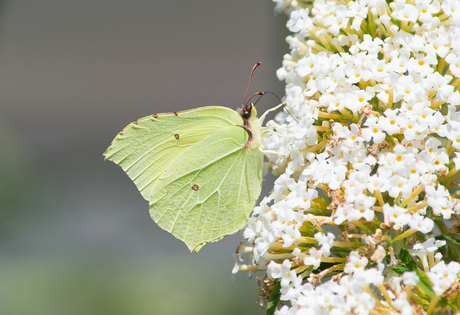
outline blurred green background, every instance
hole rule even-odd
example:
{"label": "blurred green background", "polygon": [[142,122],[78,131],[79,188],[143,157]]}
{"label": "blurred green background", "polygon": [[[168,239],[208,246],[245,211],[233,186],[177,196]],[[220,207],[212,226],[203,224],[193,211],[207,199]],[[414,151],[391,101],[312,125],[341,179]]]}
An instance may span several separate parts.
{"label": "blurred green background", "polygon": [[[1,1],[0,10],[0,314],[263,314],[256,304],[258,293],[255,279],[248,280],[246,274],[238,274],[232,284],[231,272],[234,262],[232,255],[241,240],[241,235],[228,237],[218,243],[205,246],[198,254],[190,254],[184,244],[156,226],[149,216],[148,205],[122,170],[113,163],[103,161],[102,154],[116,134],[131,121],[147,115],[208,105],[222,105],[236,109],[241,104],[251,67],[258,61],[262,62],[253,79],[249,94],[259,91],[271,91],[283,96],[283,84],[277,81],[275,74],[287,49],[283,33],[285,18],[273,14],[274,4],[268,0],[239,0],[227,1],[205,0],[183,1],[157,0],[81,0]],[[267,95],[258,105],[259,113],[277,104],[276,99]],[[262,195],[266,194],[273,179],[268,176]]]}

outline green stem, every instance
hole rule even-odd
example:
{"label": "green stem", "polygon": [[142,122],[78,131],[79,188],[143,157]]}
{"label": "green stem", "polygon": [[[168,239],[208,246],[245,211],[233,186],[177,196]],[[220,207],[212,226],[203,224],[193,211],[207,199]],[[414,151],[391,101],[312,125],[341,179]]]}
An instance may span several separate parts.
{"label": "green stem", "polygon": [[371,235],[373,234],[373,232],[370,228],[366,227],[363,223],[358,220],[353,220],[355,221],[351,221],[351,223],[359,227],[368,234]]}
{"label": "green stem", "polygon": [[409,229],[407,230],[395,238],[391,241],[391,244],[393,244],[404,239],[405,238],[410,236],[416,232],[418,231],[411,229]]}
{"label": "green stem", "polygon": [[382,206],[384,205],[384,201],[381,193],[379,190],[375,190],[374,193],[374,195],[377,199],[381,207]]}
{"label": "green stem", "polygon": [[408,212],[414,212],[422,208],[424,208],[428,206],[428,205],[427,201],[424,201],[410,208],[408,208]]}
{"label": "green stem", "polygon": [[345,117],[339,114],[330,114],[325,112],[319,111],[318,113],[318,117],[321,118],[331,119],[336,120],[341,120],[345,118]]}
{"label": "green stem", "polygon": [[423,191],[425,185],[421,184],[412,192],[412,194],[398,206],[403,207],[404,207],[411,201],[416,197]]}
{"label": "green stem", "polygon": [[427,315],[431,315],[433,312],[436,306],[439,301],[439,300],[441,297],[441,295],[437,296],[435,296],[435,297],[431,299],[429,307],[427,311]]}
{"label": "green stem", "polygon": [[410,298],[410,299],[416,302],[417,304],[422,305],[426,303],[427,301],[423,299],[419,296],[415,294],[414,295],[411,291]]}
{"label": "green stem", "polygon": [[333,241],[333,246],[338,247],[346,248],[351,247],[359,247],[363,245],[364,244],[359,243],[349,242],[345,242]]}
{"label": "green stem", "polygon": [[297,237],[296,242],[306,244],[318,244],[318,243],[315,238],[302,236],[298,238]]}
{"label": "green stem", "polygon": [[460,177],[460,170],[457,170],[454,168],[443,178],[440,181],[440,183],[447,187],[446,188],[451,185],[453,181],[459,177]]}
{"label": "green stem", "polygon": [[392,303],[393,301],[393,300],[389,295],[386,289],[383,285],[379,285],[378,288],[391,308],[394,308]]}

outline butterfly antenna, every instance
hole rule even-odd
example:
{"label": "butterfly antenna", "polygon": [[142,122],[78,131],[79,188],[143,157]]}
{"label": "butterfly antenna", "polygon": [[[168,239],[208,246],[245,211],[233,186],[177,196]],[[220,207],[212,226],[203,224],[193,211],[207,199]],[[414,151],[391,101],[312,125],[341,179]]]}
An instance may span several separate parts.
{"label": "butterfly antenna", "polygon": [[[261,62],[259,62],[253,66],[248,83],[245,93],[244,97],[243,104],[246,104],[246,98],[249,86],[254,72],[257,67],[261,65]],[[250,98],[252,99],[257,93]]]}
{"label": "butterfly antenna", "polygon": [[[256,105],[259,100],[260,100],[263,95],[268,94],[266,93],[274,95],[278,100],[280,104],[281,103],[282,103],[281,99],[273,92],[269,91],[265,92],[260,92],[256,93],[256,94],[262,96],[260,97],[254,102],[254,105]],[[252,97],[256,96],[255,94],[254,96]]]}
{"label": "butterfly antenna", "polygon": [[[268,112],[275,110],[280,107],[285,105],[286,103],[286,101],[283,102],[274,92],[269,91],[265,92],[259,92],[252,96],[251,99],[255,96],[257,95],[261,95],[260,96],[254,103],[255,106],[262,97],[263,95],[267,94],[271,94],[275,96],[278,100],[279,101],[279,105],[275,106],[275,107],[268,110],[259,118],[261,121],[262,123],[264,120],[267,113],[268,115]],[[288,114],[292,116],[292,117],[297,123],[298,121],[289,111],[285,106],[284,110],[287,111]]]}
{"label": "butterfly antenna", "polygon": [[243,104],[248,104],[254,97],[259,96],[261,96],[255,101],[254,105],[258,102],[265,93],[266,92],[257,92],[252,96],[251,97],[246,103]]}

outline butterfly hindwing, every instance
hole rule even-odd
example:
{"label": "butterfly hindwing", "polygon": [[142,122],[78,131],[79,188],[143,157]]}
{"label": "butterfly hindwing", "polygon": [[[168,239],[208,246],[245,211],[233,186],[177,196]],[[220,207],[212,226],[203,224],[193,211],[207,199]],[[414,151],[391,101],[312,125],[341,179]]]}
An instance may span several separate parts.
{"label": "butterfly hindwing", "polygon": [[225,236],[239,231],[244,225],[257,200],[260,193],[262,178],[263,155],[257,148],[249,149],[245,148],[248,137],[248,132],[240,126],[233,125],[222,129],[195,143],[185,151],[172,163],[165,170],[153,187],[150,199],[150,213],[155,222],[161,227],[185,242],[190,250],[196,250],[206,243],[216,241]]}

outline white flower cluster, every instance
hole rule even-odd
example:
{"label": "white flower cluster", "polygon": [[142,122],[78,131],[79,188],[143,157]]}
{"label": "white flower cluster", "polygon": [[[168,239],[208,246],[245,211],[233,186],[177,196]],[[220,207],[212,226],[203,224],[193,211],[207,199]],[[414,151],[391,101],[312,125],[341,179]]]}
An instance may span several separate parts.
{"label": "white flower cluster", "polygon": [[[280,279],[281,287],[281,300],[291,301],[291,307],[285,305],[276,313],[280,315],[303,314],[369,314],[376,306],[377,300],[369,290],[370,284],[380,288],[384,283],[383,273],[385,266],[381,261],[376,261],[376,268],[365,268],[368,264],[367,258],[361,257],[355,252],[351,252],[348,260],[343,271],[348,274],[341,277],[339,281],[329,281],[320,286],[315,286],[309,282],[303,283],[302,277],[297,275],[295,270],[291,270],[291,262],[287,259],[280,264],[270,262],[267,273],[270,278]],[[391,303],[380,303],[379,308],[387,314],[391,312],[412,315],[414,310],[408,301],[407,290],[403,291],[401,287],[401,281],[407,289],[416,286],[420,279],[415,271],[405,271],[400,278],[396,276],[391,279],[387,293]],[[438,257],[434,266],[426,273],[433,284],[433,289],[437,295],[442,295],[455,281],[457,275],[460,271],[460,262],[451,262],[447,265]],[[415,245],[419,248],[419,254],[431,250],[432,252],[446,243],[437,241],[436,246],[434,239],[430,239],[424,243]],[[385,254],[384,248],[380,246],[380,250]],[[383,259],[384,256],[377,256]]]}
{"label": "white flower cluster", "polygon": [[[389,267],[400,264],[402,251],[395,250],[393,244],[403,241],[408,250],[408,237],[433,233],[434,219],[441,222],[438,227],[447,231],[444,220],[460,214],[460,205],[452,188],[458,186],[454,181],[460,174],[460,124],[460,29],[460,0],[397,0],[393,3],[382,0],[317,0],[311,5],[300,0],[274,0],[277,10],[290,14],[287,27],[294,34],[287,37],[291,52],[284,56],[283,65],[277,72],[279,79],[286,81],[286,109],[267,125],[277,128],[264,141],[268,154],[274,173],[278,175],[273,191],[255,210],[244,231],[244,237],[249,245],[242,252],[251,253],[251,264],[243,265],[239,260],[234,270],[267,270],[267,279],[280,279],[281,300],[290,302],[277,310],[277,314],[367,314],[374,309],[410,314],[415,311],[410,303],[410,291],[401,290],[401,279],[405,287],[415,286],[420,281],[414,270],[407,270],[398,277],[388,278]],[[442,295],[456,280],[460,264],[452,262],[447,265],[437,257],[427,255],[417,244],[414,248],[437,296]],[[369,287],[378,288],[379,297]]]}

